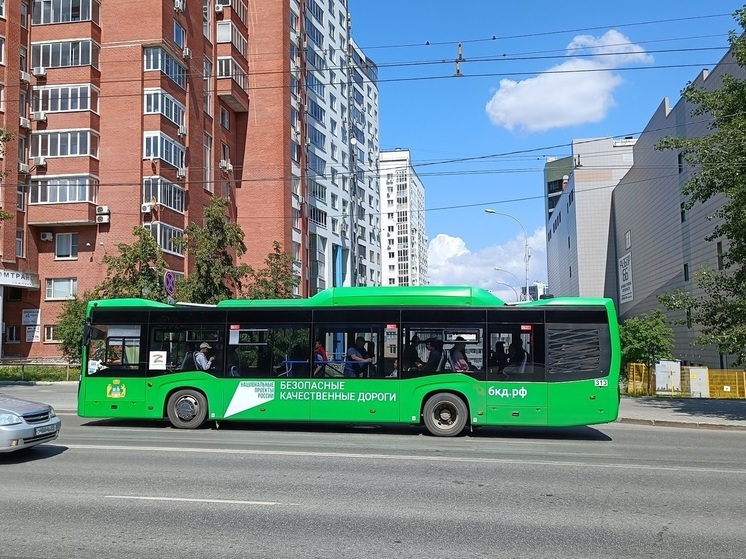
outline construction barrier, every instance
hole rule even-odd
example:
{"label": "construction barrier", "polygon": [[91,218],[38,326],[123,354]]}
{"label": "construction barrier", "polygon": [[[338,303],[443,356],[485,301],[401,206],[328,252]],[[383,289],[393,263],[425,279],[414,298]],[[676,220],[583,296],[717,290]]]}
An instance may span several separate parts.
{"label": "construction barrier", "polygon": [[672,370],[670,375],[678,375],[669,384],[670,388],[664,391],[656,390],[656,378],[654,370],[649,370],[646,365],[638,363],[628,363],[627,368],[627,393],[631,395],[662,395],[688,397],[698,397],[724,399],[746,399],[746,370],[726,370],[695,366],[681,366],[679,371]]}

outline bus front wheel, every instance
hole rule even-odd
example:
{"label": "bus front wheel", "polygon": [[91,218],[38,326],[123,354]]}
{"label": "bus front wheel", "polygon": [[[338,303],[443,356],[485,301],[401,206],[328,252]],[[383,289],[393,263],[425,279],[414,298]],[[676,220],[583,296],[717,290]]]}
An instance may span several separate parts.
{"label": "bus front wheel", "polygon": [[188,429],[195,429],[204,423],[207,413],[207,403],[204,395],[199,392],[192,390],[186,389],[175,392],[169,399],[167,409],[168,418],[172,425],[177,428]]}
{"label": "bus front wheel", "polygon": [[425,426],[432,435],[445,437],[456,436],[466,427],[468,410],[466,405],[460,397],[449,393],[439,393],[430,397],[425,404],[423,414]]}

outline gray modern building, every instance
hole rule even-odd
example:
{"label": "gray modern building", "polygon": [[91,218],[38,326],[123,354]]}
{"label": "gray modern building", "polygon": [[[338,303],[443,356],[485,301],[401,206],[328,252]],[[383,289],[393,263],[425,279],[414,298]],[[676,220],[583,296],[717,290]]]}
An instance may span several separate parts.
{"label": "gray modern building", "polygon": [[615,254],[610,244],[611,203],[613,189],[632,165],[635,140],[631,138],[616,140],[612,138],[573,140],[571,157],[548,161],[545,167],[545,186],[547,214],[547,270],[550,292],[556,296],[610,296],[616,286],[609,286],[607,280],[609,274],[610,254]]}
{"label": "gray modern building", "polygon": [[[701,294],[695,280],[695,272],[704,265],[716,270],[723,265],[720,256],[728,248],[726,239],[708,239],[720,221],[713,218],[725,200],[720,194],[685,211],[686,198],[682,189],[696,171],[684,163],[679,152],[673,150],[659,151],[655,146],[666,136],[699,137],[707,135],[710,121],[706,115],[692,115],[694,106],[681,99],[673,106],[664,98],[634,146],[634,165],[614,190],[612,242],[615,248],[616,276],[608,281],[619,284],[616,297],[621,320],[646,313],[660,307],[657,296],[675,289],[683,289],[696,296]],[[675,338],[674,356],[683,362],[725,368],[728,364],[728,357],[717,353],[716,348],[691,345],[698,333],[696,325],[674,326]],[[729,54],[710,72],[702,70],[693,84],[710,91],[720,87],[723,75],[729,74],[740,79],[746,78],[746,73]],[[684,313],[676,315],[666,311],[670,318],[686,319]]]}

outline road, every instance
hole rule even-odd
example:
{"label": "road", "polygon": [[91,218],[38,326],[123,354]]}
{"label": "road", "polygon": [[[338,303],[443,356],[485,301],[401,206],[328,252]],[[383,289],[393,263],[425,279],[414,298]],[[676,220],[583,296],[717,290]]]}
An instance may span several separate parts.
{"label": "road", "polygon": [[705,431],[620,424],[561,430],[533,429],[482,429],[462,438],[438,439],[410,427],[365,428],[352,426],[236,425],[192,431],[173,430],[165,423],[94,421],[63,415],[63,433],[57,441],[23,454],[0,456],[3,502],[0,519],[5,536],[0,557],[152,558],[189,557],[371,557],[380,558],[485,557],[646,557],[665,558],[695,557],[742,558],[746,544],[746,431]]}

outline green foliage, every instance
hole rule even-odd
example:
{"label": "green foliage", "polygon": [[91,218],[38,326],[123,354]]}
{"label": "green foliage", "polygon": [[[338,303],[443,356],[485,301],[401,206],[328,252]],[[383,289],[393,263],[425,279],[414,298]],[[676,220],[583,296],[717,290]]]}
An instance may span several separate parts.
{"label": "green foliage", "polygon": [[[743,363],[746,354],[746,224],[746,113],[746,81],[726,74],[719,89],[709,91],[690,82],[682,93],[682,98],[694,105],[693,116],[712,120],[708,125],[710,134],[703,137],[671,137],[663,139],[656,147],[661,150],[678,150],[685,161],[697,169],[683,190],[688,197],[688,208],[724,194],[724,205],[711,217],[722,219],[707,240],[728,239],[728,250],[721,255],[724,269],[720,272],[710,269],[698,270],[695,278],[704,295],[695,297],[691,293],[679,291],[669,293],[658,299],[668,308],[686,311],[688,320],[701,326],[703,332],[697,343],[716,343],[719,352],[736,355],[739,364]],[[729,40],[733,54],[740,68],[746,68],[746,39],[739,33],[731,32]],[[746,8],[735,11],[734,16],[742,29],[746,29]]]}
{"label": "green foliage", "polygon": [[71,362],[80,362],[82,346],[83,330],[85,319],[86,306],[91,297],[90,293],[86,293],[80,298],[76,297],[65,302],[63,309],[58,318],[57,325],[57,336],[61,341],[60,349],[64,357]]}
{"label": "green foliage", "polygon": [[17,382],[18,381],[43,381],[47,382],[68,381],[78,381],[80,373],[80,368],[76,366],[54,365],[2,365],[0,368],[0,380]]}
{"label": "green foliage", "polygon": [[[4,155],[5,151],[4,147],[7,142],[13,139],[14,135],[0,128],[0,154]],[[5,221],[13,218],[15,214],[0,209],[0,221]]]}
{"label": "green foliage", "polygon": [[96,298],[140,297],[158,301],[165,301],[166,297],[162,284],[162,279],[166,269],[166,265],[162,250],[156,240],[148,230],[141,226],[136,226],[132,231],[137,240],[131,245],[121,243],[117,245],[119,255],[105,255],[102,262],[107,265],[107,278],[94,290]]}
{"label": "green foliage", "polygon": [[620,327],[620,334],[622,350],[622,359],[624,366],[628,363],[643,363],[650,368],[658,361],[664,359],[672,359],[673,332],[666,322],[666,318],[660,310],[656,309],[650,313],[637,317],[628,318]]}
{"label": "green foliage", "polygon": [[194,265],[194,269],[183,279],[177,282],[177,299],[194,303],[214,304],[220,301],[233,298],[235,294],[241,292],[246,275],[252,271],[246,264],[236,265],[234,259],[246,253],[244,234],[239,225],[230,222],[227,215],[228,199],[222,198],[213,198],[213,203],[205,208],[204,225],[191,224],[186,228],[184,238],[185,249]]}
{"label": "green foliage", "polygon": [[247,290],[249,299],[283,299],[292,298],[294,288],[298,285],[299,281],[293,270],[293,259],[291,254],[283,251],[280,243],[276,241],[273,244],[273,250],[265,260],[266,267],[249,271],[249,283]]}

